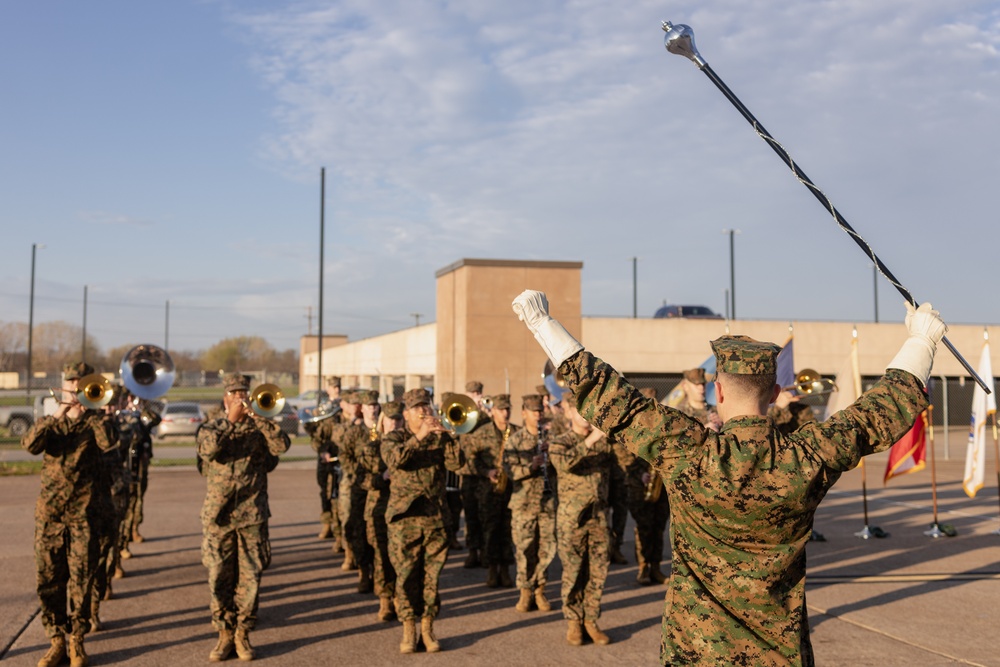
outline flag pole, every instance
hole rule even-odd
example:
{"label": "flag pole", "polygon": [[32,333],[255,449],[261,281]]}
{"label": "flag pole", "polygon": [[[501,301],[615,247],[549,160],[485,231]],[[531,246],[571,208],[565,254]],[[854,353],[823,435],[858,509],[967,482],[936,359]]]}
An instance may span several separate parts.
{"label": "flag pole", "polygon": [[879,538],[889,537],[889,533],[877,526],[869,527],[868,501],[867,496],[866,469],[864,458],[862,458],[859,465],[862,475],[863,508],[864,520],[864,529],[855,533],[855,536],[862,539]]}
{"label": "flag pole", "polygon": [[[930,414],[927,420],[927,426],[929,441],[929,453],[931,466],[932,490],[933,522],[929,530],[924,531],[924,535],[934,538],[939,538],[943,536],[953,537],[958,533],[952,526],[945,524],[939,524],[938,517],[938,504],[936,486],[936,458],[935,454],[933,421]],[[933,406],[928,406],[928,411],[932,412]]]}
{"label": "flag pole", "polygon": [[[834,218],[837,223],[856,243],[875,264],[879,272],[892,284],[908,303],[916,307],[918,304],[908,289],[899,282],[861,235],[857,233],[836,208],[831,201],[792,159],[782,145],[769,133],[742,102],[728,87],[701,56],[694,44],[694,34],[690,26],[680,24],[676,26],[665,20],[661,25],[665,33],[665,47],[669,52],[686,57],[696,64],[752,126],[754,130],[790,168],[798,181],[802,183]],[[984,381],[947,338],[943,337],[941,341],[987,395],[992,391]]]}
{"label": "flag pole", "polygon": [[[992,425],[992,429],[996,461],[998,486],[998,491],[1000,491],[1000,443],[998,443],[998,429],[996,421],[996,414],[994,413],[991,417]],[[992,533],[1000,536],[1000,528],[999,528]],[[998,501],[1000,501],[1000,492],[998,492]]]}

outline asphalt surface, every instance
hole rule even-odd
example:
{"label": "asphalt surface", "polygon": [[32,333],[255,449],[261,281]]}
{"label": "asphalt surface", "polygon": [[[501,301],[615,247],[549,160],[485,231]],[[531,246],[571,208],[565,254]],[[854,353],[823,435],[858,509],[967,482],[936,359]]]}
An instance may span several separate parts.
{"label": "asphalt surface", "polygon": [[[939,523],[953,525],[958,536],[934,538],[923,534],[933,519],[929,471],[910,474],[882,486],[885,454],[867,459],[869,525],[891,533],[884,539],[860,539],[854,534],[864,528],[861,470],[845,474],[822,505],[815,524],[828,541],[810,543],[807,588],[813,644],[819,665],[935,666],[940,665],[1000,665],[994,634],[1000,619],[997,603],[1000,587],[1000,514],[994,476],[987,475],[987,488],[970,500],[961,489],[963,462],[954,458],[937,464]],[[657,664],[664,587],[637,587],[632,539],[624,546],[630,565],[612,566],[604,595],[601,625],[614,642],[607,646],[570,647],[565,641],[565,622],[560,614],[558,558],[550,570],[549,596],[555,606],[552,612],[516,613],[516,590],[485,588],[485,570],[462,568],[465,551],[452,551],[441,579],[442,613],[435,625],[443,652],[400,656],[401,625],[376,620],[377,599],[356,593],[356,573],[341,570],[342,557],[316,538],[318,508],[313,463],[287,461],[271,474],[273,564],[264,574],[258,628],[251,636],[261,663],[280,665],[362,664],[523,665]],[[128,577],[114,582],[114,599],[102,604],[103,630],[86,637],[92,665],[177,665],[204,664],[217,636],[210,626],[205,568],[200,563],[200,527],[198,516],[205,485],[193,468],[152,468],[143,533],[148,541],[133,548],[134,558],[124,562]],[[0,660],[12,666],[34,665],[48,646],[37,612],[32,549],[33,517],[38,477],[0,477],[0,562],[7,576],[0,578]]]}

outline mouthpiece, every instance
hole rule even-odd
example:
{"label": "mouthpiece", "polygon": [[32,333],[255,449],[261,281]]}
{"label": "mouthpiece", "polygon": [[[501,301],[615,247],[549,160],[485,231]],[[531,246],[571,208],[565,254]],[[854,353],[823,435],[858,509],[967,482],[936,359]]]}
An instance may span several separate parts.
{"label": "mouthpiece", "polygon": [[694,42],[694,35],[693,31],[689,26],[682,24],[675,26],[668,21],[662,22],[662,28],[665,32],[665,48],[671,53],[684,56],[693,61],[700,69],[705,67],[707,64],[698,52]]}

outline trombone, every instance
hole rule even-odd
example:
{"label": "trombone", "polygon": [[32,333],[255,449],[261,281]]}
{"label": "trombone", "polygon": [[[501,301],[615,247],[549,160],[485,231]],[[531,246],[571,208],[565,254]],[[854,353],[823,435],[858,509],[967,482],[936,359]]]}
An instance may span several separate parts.
{"label": "trombone", "polygon": [[443,426],[454,434],[460,435],[471,432],[477,424],[479,416],[479,410],[474,400],[465,394],[446,393],[442,396],[443,400],[440,419]]}
{"label": "trombone", "polygon": [[282,391],[276,384],[266,383],[257,386],[249,395],[249,400],[243,403],[252,410],[256,415],[266,418],[273,418],[282,412],[286,401]]}
{"label": "trombone", "polygon": [[806,368],[798,373],[793,384],[782,388],[783,391],[794,390],[803,395],[821,395],[830,393],[838,390],[834,380],[822,377],[816,370]]}
{"label": "trombone", "polygon": [[[92,373],[77,379],[77,392],[59,387],[59,391],[67,393],[75,393],[78,402],[86,409],[99,409],[109,404],[114,397],[115,392],[112,383],[100,373]],[[49,388],[50,395],[56,397],[55,389]]]}

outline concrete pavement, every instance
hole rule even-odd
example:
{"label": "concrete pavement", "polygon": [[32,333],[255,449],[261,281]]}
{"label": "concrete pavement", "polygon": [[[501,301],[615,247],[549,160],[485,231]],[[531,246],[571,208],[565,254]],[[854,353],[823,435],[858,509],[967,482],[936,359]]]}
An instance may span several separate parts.
{"label": "concrete pavement", "polygon": [[[810,544],[807,586],[814,647],[819,665],[1000,665],[993,637],[1000,615],[1000,536],[993,533],[1000,524],[994,477],[987,475],[988,486],[972,501],[961,491],[962,461],[938,462],[939,520],[957,528],[957,537],[933,539],[922,534],[932,519],[928,471],[907,475],[882,488],[885,454],[868,458],[869,523],[891,533],[889,538],[862,540],[853,535],[864,527],[860,469],[843,476],[821,508],[816,525],[828,541]],[[608,646],[568,647],[558,599],[558,559],[550,570],[549,597],[555,602],[553,613],[515,613],[516,591],[484,587],[485,570],[463,570],[464,551],[452,552],[441,579],[442,614],[435,626],[443,653],[399,655],[400,624],[378,622],[376,598],[355,593],[356,573],[340,570],[341,556],[332,554],[329,543],[316,540],[318,506],[312,462],[284,462],[271,476],[273,565],[264,575],[258,630],[251,635],[263,664],[344,664],[537,665],[656,664],[664,588],[636,586],[632,539],[624,548],[632,564],[612,567],[604,598],[601,626],[614,641]],[[200,525],[197,519],[205,484],[192,468],[154,468],[147,497],[146,542],[134,548],[135,558],[124,563],[129,576],[114,583],[115,598],[101,605],[105,629],[86,639],[92,665],[185,665],[206,663],[216,635],[210,626],[205,571],[200,562]],[[47,645],[37,613],[32,550],[33,508],[38,489],[38,477],[0,477],[0,562],[7,576],[0,578],[0,659],[11,666],[34,665]]]}

